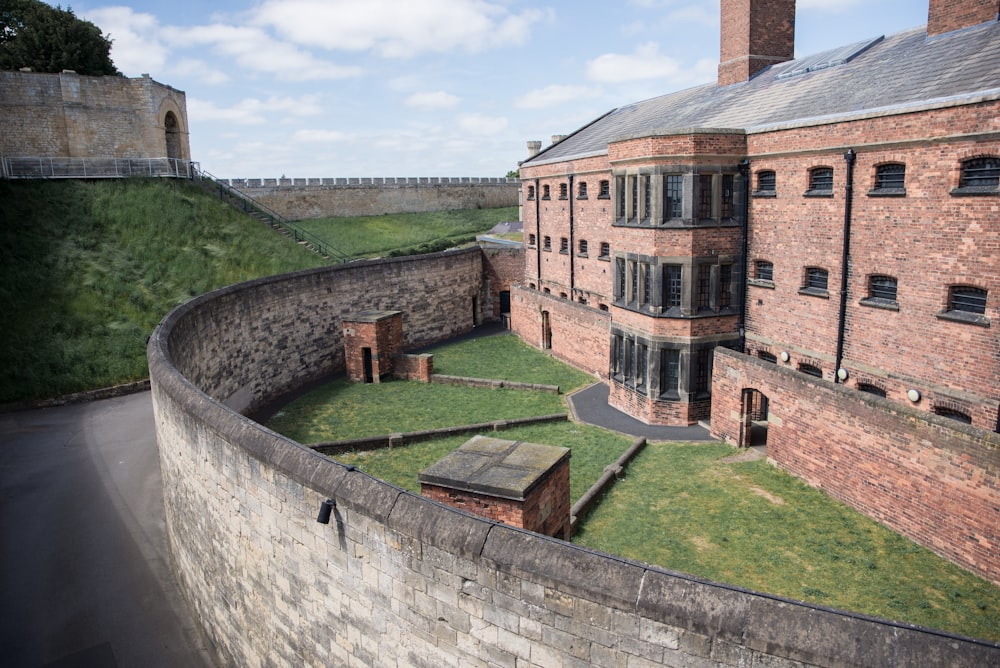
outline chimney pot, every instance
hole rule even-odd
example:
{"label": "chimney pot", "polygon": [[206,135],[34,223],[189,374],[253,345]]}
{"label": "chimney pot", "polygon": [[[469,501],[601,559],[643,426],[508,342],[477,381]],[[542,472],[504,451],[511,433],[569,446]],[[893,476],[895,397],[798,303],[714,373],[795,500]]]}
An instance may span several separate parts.
{"label": "chimney pot", "polygon": [[539,153],[541,149],[541,141],[535,140],[533,141],[528,141],[527,145],[529,156],[529,158],[533,157]]}

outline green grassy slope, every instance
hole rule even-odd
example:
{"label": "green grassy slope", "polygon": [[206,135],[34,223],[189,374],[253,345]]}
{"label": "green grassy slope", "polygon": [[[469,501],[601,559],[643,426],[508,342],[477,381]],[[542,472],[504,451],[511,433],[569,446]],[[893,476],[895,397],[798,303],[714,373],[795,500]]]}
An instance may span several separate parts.
{"label": "green grassy slope", "polygon": [[91,181],[0,182],[0,336],[0,402],[47,397],[144,378],[147,374],[144,343],[156,324],[171,308],[205,291],[248,279],[326,264],[325,260],[211,197],[190,181],[140,180]]}

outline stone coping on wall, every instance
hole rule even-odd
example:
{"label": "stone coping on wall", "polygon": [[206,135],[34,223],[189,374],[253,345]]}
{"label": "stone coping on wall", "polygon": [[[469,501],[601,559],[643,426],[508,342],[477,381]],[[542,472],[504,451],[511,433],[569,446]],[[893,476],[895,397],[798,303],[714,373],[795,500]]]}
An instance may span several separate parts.
{"label": "stone coping on wall", "polygon": [[520,185],[520,179],[499,177],[359,177],[283,178],[240,178],[218,179],[221,183],[237,188],[302,187],[349,187],[353,188],[366,187],[459,185],[488,185],[503,186]]}
{"label": "stone coping on wall", "polygon": [[[616,647],[647,643],[685,655],[684,665],[738,665],[749,659],[774,665],[873,666],[982,666],[1000,663],[1000,645],[802,603],[713,582],[602,553],[486,520],[433,502],[330,459],[256,423],[209,396],[177,370],[174,357],[186,352],[171,345],[172,332],[180,325],[210,337],[215,323],[211,294],[178,307],[166,317],[152,334],[147,348],[161,457],[184,459],[196,447],[235,453],[249,468],[295,492],[289,499],[331,498],[350,524],[366,518],[393,536],[384,549],[405,548],[409,560],[420,554],[456,555],[496,574],[497,597],[478,603],[483,606],[502,606],[503,581],[520,580],[521,603],[546,614],[606,619]],[[197,499],[193,492],[231,497],[228,491],[184,478],[165,480],[165,497],[172,494],[169,484],[177,485],[180,499]],[[194,558],[173,567],[226,574],[209,563],[215,559],[240,560],[239,554],[213,554],[187,550]],[[332,621],[324,612],[303,608],[299,622],[305,629]],[[253,285],[229,289],[227,308],[240,309],[240,299],[253,300]],[[241,363],[239,356],[204,359],[214,372]],[[271,513],[289,512],[288,501],[267,510]],[[174,541],[187,539],[188,531],[172,532]],[[398,660],[412,662],[420,657],[401,654]],[[268,598],[278,595],[261,589],[256,595]],[[168,521],[184,523],[185,517],[168,517]],[[208,514],[198,522],[219,521]],[[337,624],[351,625],[351,618],[337,620]],[[631,620],[619,627],[612,619]],[[223,466],[207,459],[204,466]],[[241,567],[261,567],[249,561]],[[191,579],[179,576],[182,586]]]}

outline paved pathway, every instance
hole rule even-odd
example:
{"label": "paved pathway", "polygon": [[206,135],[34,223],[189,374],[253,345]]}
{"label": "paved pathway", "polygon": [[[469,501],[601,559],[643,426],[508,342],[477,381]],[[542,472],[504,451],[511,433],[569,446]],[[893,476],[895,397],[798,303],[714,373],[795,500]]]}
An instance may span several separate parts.
{"label": "paved pathway", "polygon": [[0,666],[21,668],[202,667],[212,663],[202,638],[170,571],[150,394],[146,393],[84,404],[0,415]]}

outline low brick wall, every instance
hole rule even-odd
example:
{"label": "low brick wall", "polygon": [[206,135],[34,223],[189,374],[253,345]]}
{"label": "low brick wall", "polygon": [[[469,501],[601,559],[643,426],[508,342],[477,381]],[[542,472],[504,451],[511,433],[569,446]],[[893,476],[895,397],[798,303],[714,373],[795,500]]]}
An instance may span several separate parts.
{"label": "low brick wall", "polygon": [[767,450],[769,459],[824,491],[951,561],[1000,586],[1000,435],[982,430],[725,349],[715,349],[711,434],[734,443],[739,437],[742,390],[755,388],[768,397],[769,415]]}
{"label": "low brick wall", "polygon": [[[301,376],[336,366],[338,314],[356,311],[364,298],[372,309],[399,308],[400,292],[413,293],[408,334],[445,335],[451,322],[431,326],[431,315],[451,321],[447,290],[458,291],[469,319],[466,270],[478,256],[456,254],[412,259],[402,265],[376,263],[295,274],[236,286],[197,298],[169,314],[151,336],[148,352],[171,562],[180,585],[209,638],[231,665],[706,666],[982,666],[1000,664],[1000,647],[900,625],[889,624],[715,584],[589,550],[446,508],[338,463],[253,422],[225,404],[238,394],[243,405],[283,392]],[[329,525],[315,521],[322,500],[337,502]],[[366,290],[346,289],[367,276]],[[413,280],[425,276],[419,290]]]}

